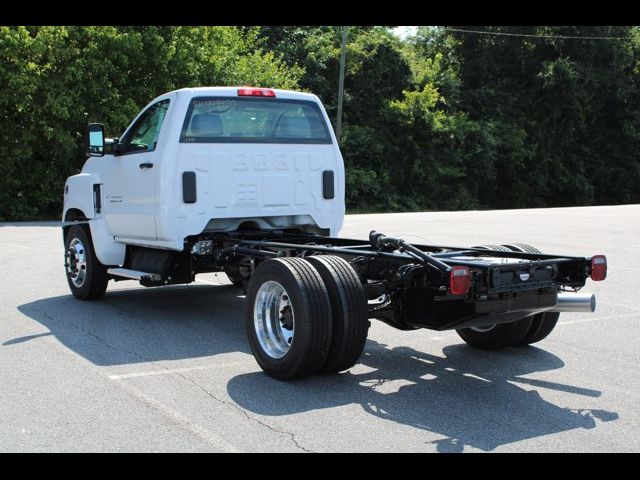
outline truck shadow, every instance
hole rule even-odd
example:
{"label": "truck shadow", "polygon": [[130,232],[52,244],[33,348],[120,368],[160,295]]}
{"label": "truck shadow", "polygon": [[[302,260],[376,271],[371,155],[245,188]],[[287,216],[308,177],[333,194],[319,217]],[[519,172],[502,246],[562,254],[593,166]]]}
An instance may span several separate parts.
{"label": "truck shadow", "polygon": [[[43,325],[63,344],[96,365],[104,366],[202,357],[236,351],[251,353],[245,338],[243,322],[244,300],[239,290],[231,286],[212,286],[194,284],[187,286],[109,290],[102,300],[89,302],[80,301],[69,295],[41,299],[18,306],[18,310]],[[2,345],[13,345],[32,340],[34,336],[10,339]]]}
{"label": "truck shadow", "polygon": [[[528,374],[562,368],[565,364],[557,356],[535,347],[494,352],[477,351],[461,344],[445,346],[440,357],[403,346],[391,348],[370,338],[359,366],[348,372],[331,376],[315,376],[295,382],[279,382],[258,371],[230,378],[227,387],[228,395],[243,409],[265,416],[280,416],[358,403],[369,415],[438,434],[444,438],[432,442],[440,452],[462,451],[466,445],[489,452],[502,445],[579,428],[592,429],[599,423],[618,420],[618,413],[601,410],[560,407],[543,398],[537,390],[548,389],[590,398],[599,397],[601,392],[576,386],[522,377]],[[243,322],[244,299],[238,290],[230,286],[210,286],[194,284],[187,286],[110,290],[102,301],[81,302],[68,295],[47,298],[20,305],[18,310],[48,328],[50,332],[9,339],[0,348],[19,348],[19,344],[52,334],[68,348],[97,365],[103,366],[204,357],[229,352],[251,353],[245,338]]]}
{"label": "truck shadow", "polygon": [[607,422],[618,419],[618,414],[604,410],[574,409],[559,407],[546,400],[535,390],[526,390],[515,384],[539,387],[590,397],[599,397],[601,392],[574,386],[519,377],[527,374],[560,368],[565,364],[557,356],[535,347],[494,352],[476,351],[464,345],[451,345],[443,349],[444,358],[405,347],[391,348],[369,339],[360,363],[368,367],[366,373],[345,373],[335,376],[318,376],[291,383],[278,382],[261,373],[252,373],[235,376],[227,385],[229,395],[241,407],[258,414],[273,416],[285,415],[355,403],[361,405],[365,412],[380,418],[435,433],[445,438],[433,441],[438,452],[461,452],[466,445],[485,451],[491,451],[502,445],[579,428],[590,429],[597,426],[596,420]]}

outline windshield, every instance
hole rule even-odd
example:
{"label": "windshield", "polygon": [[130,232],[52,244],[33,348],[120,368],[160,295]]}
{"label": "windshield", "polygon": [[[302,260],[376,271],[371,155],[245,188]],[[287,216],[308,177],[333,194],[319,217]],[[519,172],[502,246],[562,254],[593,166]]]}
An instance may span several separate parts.
{"label": "windshield", "polygon": [[223,97],[199,97],[192,99],[184,122],[180,139],[180,143],[259,143],[328,144],[333,143],[326,124],[317,103],[308,101],[275,99]]}

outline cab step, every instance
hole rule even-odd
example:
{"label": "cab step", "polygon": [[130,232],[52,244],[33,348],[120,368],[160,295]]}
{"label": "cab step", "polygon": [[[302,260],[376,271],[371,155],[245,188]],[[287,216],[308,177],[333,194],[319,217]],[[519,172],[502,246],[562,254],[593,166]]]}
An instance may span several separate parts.
{"label": "cab step", "polygon": [[161,281],[161,275],[157,273],[153,273],[140,271],[123,268],[108,268],[107,273],[116,277],[120,277],[124,279],[131,279],[141,281],[157,282]]}

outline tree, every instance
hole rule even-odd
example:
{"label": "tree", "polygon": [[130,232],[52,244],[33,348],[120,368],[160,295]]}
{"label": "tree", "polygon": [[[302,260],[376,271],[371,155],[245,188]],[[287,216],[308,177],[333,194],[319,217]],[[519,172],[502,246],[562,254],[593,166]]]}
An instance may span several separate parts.
{"label": "tree", "polygon": [[83,134],[87,121],[101,121],[114,136],[118,135],[146,103],[161,93],[188,86],[241,84],[287,88],[295,88],[302,72],[300,68],[286,66],[273,52],[264,52],[258,44],[257,30],[243,32],[234,27],[0,27],[0,107],[4,113],[0,121],[0,219],[54,218],[60,214],[62,187],[67,176],[76,172],[84,163]]}

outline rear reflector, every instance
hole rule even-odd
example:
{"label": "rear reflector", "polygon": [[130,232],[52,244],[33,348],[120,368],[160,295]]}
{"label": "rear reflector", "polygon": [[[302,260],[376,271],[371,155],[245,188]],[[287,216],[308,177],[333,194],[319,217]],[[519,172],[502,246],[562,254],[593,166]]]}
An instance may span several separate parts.
{"label": "rear reflector", "polygon": [[607,258],[603,255],[596,255],[591,258],[591,277],[593,281],[601,281],[605,279],[607,274]]}
{"label": "rear reflector", "polygon": [[259,88],[238,88],[238,96],[249,96],[272,97],[277,97],[274,91],[269,89]]}
{"label": "rear reflector", "polygon": [[464,295],[468,293],[471,283],[471,276],[468,267],[464,266],[454,266],[450,272],[450,290],[451,294],[456,295]]}

